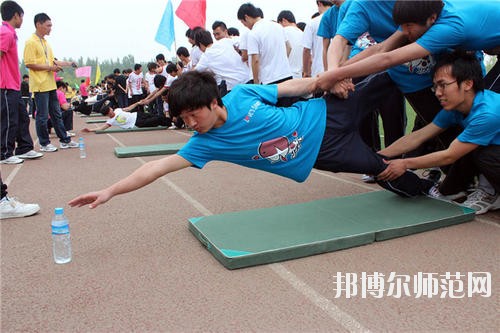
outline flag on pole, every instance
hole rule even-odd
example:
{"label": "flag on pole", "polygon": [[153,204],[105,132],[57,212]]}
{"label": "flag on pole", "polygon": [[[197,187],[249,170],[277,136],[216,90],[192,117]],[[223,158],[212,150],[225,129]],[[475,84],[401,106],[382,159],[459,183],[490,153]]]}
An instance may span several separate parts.
{"label": "flag on pole", "polygon": [[175,12],[176,15],[181,19],[192,29],[198,26],[205,28],[206,16],[206,0],[182,0],[179,6]]}
{"label": "flag on pole", "polygon": [[78,77],[90,77],[91,75],[91,66],[83,66],[85,67],[80,67],[76,69],[75,70],[75,76]]}
{"label": "flag on pole", "polygon": [[166,8],[164,12],[159,26],[155,37],[155,41],[165,46],[170,50],[171,46],[175,39],[174,22],[173,8],[171,0],[168,0]]}
{"label": "flag on pole", "polygon": [[96,85],[100,82],[101,72],[100,66],[98,62],[97,64],[96,73],[95,81],[95,85]]}

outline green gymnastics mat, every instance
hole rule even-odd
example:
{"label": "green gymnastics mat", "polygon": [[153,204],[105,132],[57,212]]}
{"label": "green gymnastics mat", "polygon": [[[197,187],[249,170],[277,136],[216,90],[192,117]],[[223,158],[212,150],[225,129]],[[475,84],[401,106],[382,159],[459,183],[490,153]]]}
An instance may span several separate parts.
{"label": "green gymnastics mat", "polygon": [[189,219],[189,229],[202,244],[228,269],[233,269],[275,262],[339,250],[412,234],[469,221],[474,218],[474,210],[424,196],[410,199],[400,197],[388,191],[377,191],[358,195],[325,199],[304,203],[193,218]]}
{"label": "green gymnastics mat", "polygon": [[106,119],[92,119],[86,120],[87,125],[88,124],[101,123],[105,123],[107,121],[107,117]]}
{"label": "green gymnastics mat", "polygon": [[144,145],[139,146],[117,147],[115,149],[115,155],[120,158],[131,157],[147,156],[164,155],[168,155],[177,153],[186,143],[174,143],[172,144],[166,144]]}
{"label": "green gymnastics mat", "polygon": [[88,115],[81,114],[80,117],[84,118],[93,117],[102,117],[104,116],[100,113],[90,113],[92,114]]}
{"label": "green gymnastics mat", "polygon": [[165,126],[158,126],[156,127],[140,127],[142,128],[135,127],[127,129],[125,129],[117,127],[111,127],[105,130],[96,130],[95,133],[98,134],[110,133],[131,132],[149,131],[160,130],[165,130],[169,128]]}

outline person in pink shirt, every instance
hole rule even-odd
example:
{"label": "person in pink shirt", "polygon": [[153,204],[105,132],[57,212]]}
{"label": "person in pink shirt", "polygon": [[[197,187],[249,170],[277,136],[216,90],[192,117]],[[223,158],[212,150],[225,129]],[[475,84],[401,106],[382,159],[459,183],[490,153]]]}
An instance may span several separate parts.
{"label": "person in pink shirt", "polygon": [[71,137],[75,136],[75,134],[69,131],[73,130],[73,109],[70,104],[67,100],[65,95],[67,91],[67,84],[61,80],[56,82],[57,89],[56,91],[59,103],[62,113],[62,117],[64,126],[67,132],[67,135]]}
{"label": "person in pink shirt", "polygon": [[79,88],[80,94],[83,100],[86,100],[88,97],[88,93],[87,88],[88,88],[86,83],[85,80],[82,79]]}
{"label": "person in pink shirt", "polygon": [[0,159],[2,164],[17,164],[21,163],[26,159],[40,158],[44,154],[33,151],[33,142],[29,130],[30,119],[21,96],[20,87],[21,79],[17,47],[17,36],[15,30],[21,27],[24,13],[21,7],[15,1],[4,1],[1,5],[1,14],[3,22],[0,28],[0,86],[1,98],[0,102],[1,126],[0,134],[1,150]]}

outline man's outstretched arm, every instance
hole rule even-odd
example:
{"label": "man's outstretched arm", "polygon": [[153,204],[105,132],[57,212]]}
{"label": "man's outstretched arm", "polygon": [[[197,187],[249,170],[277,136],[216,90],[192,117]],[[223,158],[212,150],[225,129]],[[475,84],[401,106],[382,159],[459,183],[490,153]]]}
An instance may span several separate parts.
{"label": "man's outstretched arm", "polygon": [[278,84],[278,97],[290,97],[307,95],[316,91],[317,89],[317,83],[318,77],[314,78],[308,78],[294,79],[288,80]]}
{"label": "man's outstretched arm", "polygon": [[157,179],[169,173],[177,171],[192,165],[191,163],[179,155],[175,154],[158,160],[151,161],[143,165],[127,177],[121,180],[107,188],[102,190],[81,195],[71,200],[68,204],[73,207],[80,207],[88,204],[90,208],[94,208],[101,204],[105,203],[113,197],[117,195],[134,191],[153,182]]}

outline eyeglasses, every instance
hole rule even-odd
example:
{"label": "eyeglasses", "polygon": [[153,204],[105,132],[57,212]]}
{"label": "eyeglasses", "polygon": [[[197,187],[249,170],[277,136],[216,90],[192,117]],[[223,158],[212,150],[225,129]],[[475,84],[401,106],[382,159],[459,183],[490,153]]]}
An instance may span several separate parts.
{"label": "eyeglasses", "polygon": [[439,89],[443,91],[444,91],[446,87],[458,81],[455,80],[447,83],[444,82],[440,83],[436,83],[431,87],[431,91],[434,92],[435,92]]}

